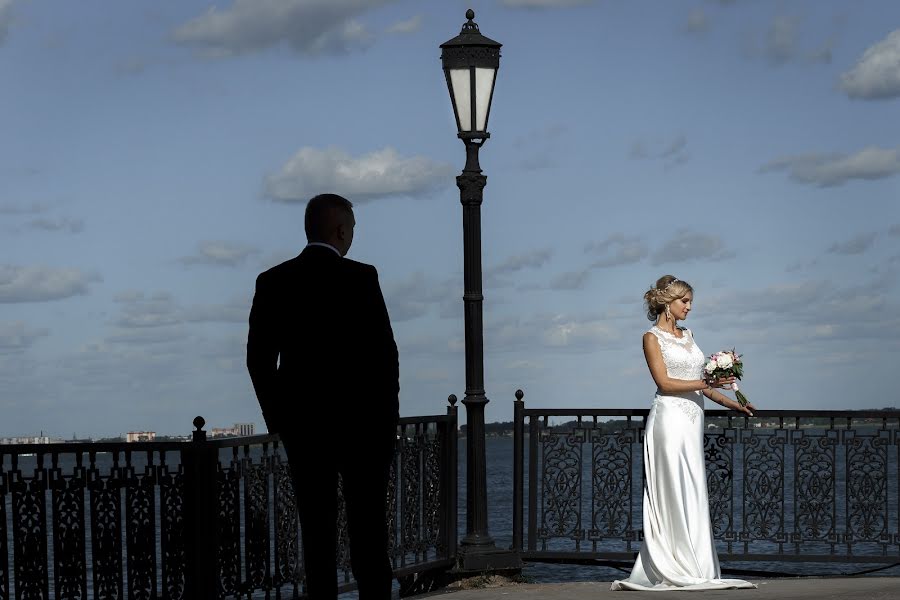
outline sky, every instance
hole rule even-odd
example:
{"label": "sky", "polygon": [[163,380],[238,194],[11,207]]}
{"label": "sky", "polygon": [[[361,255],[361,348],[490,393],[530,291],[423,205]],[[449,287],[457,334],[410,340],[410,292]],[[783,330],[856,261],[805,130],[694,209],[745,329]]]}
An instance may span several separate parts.
{"label": "sky", "polygon": [[402,416],[443,414],[450,394],[464,396],[462,209],[454,179],[465,163],[440,62],[440,44],[458,35],[470,7],[483,34],[504,44],[481,165],[487,178],[482,211],[486,420],[512,421],[514,392],[522,388],[526,407],[647,408],[655,391],[640,348],[648,322],[641,297],[660,275],[672,274],[695,287],[693,311],[685,322],[706,354],[733,347],[745,355],[743,390],[758,408],[839,410],[899,406],[894,378],[900,343],[900,5],[895,0],[595,0],[180,0],[176,2],[0,0],[0,430],[0,435],[102,436],[140,430],[186,435],[196,414],[214,428],[262,420],[245,365],[247,318],[258,273],[300,253],[304,245],[303,212],[307,199],[320,192],[338,192],[354,202],[357,225],[350,258],[377,266],[400,351]]}

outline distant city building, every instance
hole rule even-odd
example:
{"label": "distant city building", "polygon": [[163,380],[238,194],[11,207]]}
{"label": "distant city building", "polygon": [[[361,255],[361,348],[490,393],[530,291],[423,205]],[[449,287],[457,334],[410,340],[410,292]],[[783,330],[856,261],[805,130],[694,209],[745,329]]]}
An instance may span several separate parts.
{"label": "distant city building", "polygon": [[156,432],[148,431],[133,431],[126,434],[126,442],[130,443],[135,442],[139,442],[154,441],[156,436]]}
{"label": "distant city building", "polygon": [[63,443],[63,440],[52,438],[48,436],[38,435],[40,436],[26,436],[8,437],[0,438],[0,444],[6,445],[17,444],[44,444]]}
{"label": "distant city building", "polygon": [[209,437],[244,437],[254,435],[255,427],[254,423],[235,423],[232,427],[220,428],[212,428],[209,432]]}

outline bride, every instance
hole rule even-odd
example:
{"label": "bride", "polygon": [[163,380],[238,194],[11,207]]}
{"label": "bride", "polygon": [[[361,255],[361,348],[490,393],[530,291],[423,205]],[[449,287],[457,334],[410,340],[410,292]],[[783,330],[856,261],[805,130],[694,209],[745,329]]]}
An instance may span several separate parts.
{"label": "bride", "polygon": [[644,540],[629,579],[612,582],[611,590],[639,590],[648,591],[753,588],[754,584],[739,579],[722,579],[709,514],[703,441],[704,433],[704,396],[723,406],[752,416],[753,404],[743,406],[714,389],[730,387],[733,377],[708,382],[702,378],[705,356],[696,344],[689,329],[677,326],[677,322],[686,318],[692,307],[693,289],[689,284],[666,274],[644,295],[648,318],[656,323],[643,336],[643,348],[646,360],[657,390],[645,427],[644,457],[645,479],[643,501]]}

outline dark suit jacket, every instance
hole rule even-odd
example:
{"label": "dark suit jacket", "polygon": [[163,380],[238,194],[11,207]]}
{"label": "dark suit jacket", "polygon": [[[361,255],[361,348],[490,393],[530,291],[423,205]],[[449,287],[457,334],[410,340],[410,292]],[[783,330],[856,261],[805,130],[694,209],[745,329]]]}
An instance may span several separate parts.
{"label": "dark suit jacket", "polygon": [[309,245],[300,255],[258,275],[249,322],[247,365],[269,431],[286,435],[338,437],[332,427],[355,424],[353,432],[394,430],[398,417],[399,373],[398,354],[376,270],[373,266],[342,258],[329,248]]}

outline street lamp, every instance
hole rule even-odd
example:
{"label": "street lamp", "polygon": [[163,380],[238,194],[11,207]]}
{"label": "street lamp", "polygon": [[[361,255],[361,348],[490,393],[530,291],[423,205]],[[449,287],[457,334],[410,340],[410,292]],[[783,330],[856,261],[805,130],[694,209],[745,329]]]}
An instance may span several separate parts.
{"label": "street lamp", "polygon": [[474,11],[470,8],[466,13],[467,22],[463,26],[460,34],[442,45],[442,64],[451,98],[460,138],[467,142],[488,139],[487,125],[499,61],[501,44],[482,35],[474,20]]}
{"label": "street lamp", "polygon": [[522,565],[517,553],[496,548],[488,530],[486,462],[484,416],[487,400],[484,389],[482,268],[481,251],[481,207],[486,179],[481,170],[478,158],[479,149],[490,135],[487,128],[494,85],[499,64],[501,44],[482,35],[474,20],[474,10],[466,11],[467,20],[459,35],[441,45],[441,58],[460,138],[466,146],[466,163],[461,175],[457,176],[463,213],[464,259],[464,309],[466,384],[465,396],[462,402],[466,409],[467,485],[466,511],[467,517],[467,534],[460,542],[458,569],[465,571],[519,569]]}

